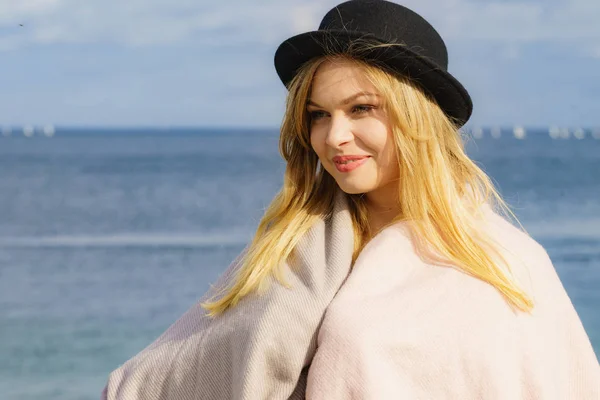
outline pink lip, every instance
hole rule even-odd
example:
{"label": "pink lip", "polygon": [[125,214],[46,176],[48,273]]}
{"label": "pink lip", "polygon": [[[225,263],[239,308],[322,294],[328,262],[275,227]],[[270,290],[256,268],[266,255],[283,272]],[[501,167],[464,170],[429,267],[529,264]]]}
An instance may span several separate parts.
{"label": "pink lip", "polygon": [[[338,171],[343,173],[352,171],[356,169],[362,165],[367,162],[370,157],[368,156],[337,156],[332,159]],[[346,164],[341,163],[346,161],[351,161]]]}
{"label": "pink lip", "polygon": [[344,156],[336,156],[332,158],[332,161],[336,163],[352,160],[359,160],[370,156],[364,155],[346,155]]}

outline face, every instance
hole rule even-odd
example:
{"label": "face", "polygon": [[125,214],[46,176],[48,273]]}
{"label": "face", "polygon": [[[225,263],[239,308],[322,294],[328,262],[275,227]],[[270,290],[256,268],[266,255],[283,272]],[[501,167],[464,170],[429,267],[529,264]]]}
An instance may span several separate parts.
{"label": "face", "polygon": [[373,85],[358,66],[344,60],[325,61],[318,69],[312,84],[310,99],[307,103],[307,110],[310,116],[310,136],[311,144],[325,170],[331,174],[344,192],[351,194],[367,193],[367,199],[383,205],[394,201],[397,191],[398,167],[392,134],[388,117],[383,107],[383,100]]}

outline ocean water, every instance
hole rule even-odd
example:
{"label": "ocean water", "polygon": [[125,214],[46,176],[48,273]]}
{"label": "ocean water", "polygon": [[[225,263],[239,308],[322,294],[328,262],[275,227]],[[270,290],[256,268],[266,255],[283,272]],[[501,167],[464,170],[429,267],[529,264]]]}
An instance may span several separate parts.
{"label": "ocean water", "polygon": [[[261,214],[280,186],[285,165],[277,152],[277,131],[212,130],[177,130],[83,131],[58,129],[52,138],[41,135],[0,137],[0,350],[0,399],[14,400],[53,399],[97,399],[110,372],[148,345],[197,300],[251,238]],[[486,130],[482,138],[469,141],[469,153],[489,173],[522,222],[524,226],[548,251],[596,349],[600,353],[600,141],[588,135],[582,139],[552,139],[546,131],[533,131],[519,141],[509,131],[494,139]]]}

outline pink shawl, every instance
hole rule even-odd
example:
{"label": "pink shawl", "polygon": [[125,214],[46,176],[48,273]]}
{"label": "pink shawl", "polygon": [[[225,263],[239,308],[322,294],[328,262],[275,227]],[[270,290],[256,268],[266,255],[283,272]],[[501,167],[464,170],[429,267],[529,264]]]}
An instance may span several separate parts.
{"label": "pink shawl", "polygon": [[[275,281],[265,296],[248,296],[238,306],[215,319],[205,318],[203,310],[197,303],[153,343],[110,374],[101,399],[116,400],[327,399],[512,399],[600,399],[600,366],[578,316],[546,252],[539,244],[484,206],[485,226],[505,249],[515,276],[537,304],[531,314],[514,312],[495,288],[450,266],[432,265],[418,257],[405,225],[397,224],[384,229],[363,250],[351,272],[352,238],[351,221],[344,195],[338,194],[332,218],[315,225],[300,241],[292,261],[284,266],[293,290],[285,289]],[[228,283],[238,264],[239,256],[221,277],[216,287]]]}

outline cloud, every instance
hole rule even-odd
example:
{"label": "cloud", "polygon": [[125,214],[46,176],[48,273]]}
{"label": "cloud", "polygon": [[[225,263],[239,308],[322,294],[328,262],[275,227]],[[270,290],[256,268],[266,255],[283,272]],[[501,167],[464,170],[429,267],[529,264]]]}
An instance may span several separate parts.
{"label": "cloud", "polygon": [[[15,51],[2,57],[7,60],[5,90],[13,94],[1,105],[5,116],[13,121],[88,124],[151,123],[267,125],[278,122],[285,93],[274,72],[272,61],[274,47],[287,37],[316,28],[325,12],[342,0],[229,0],[225,2],[193,0],[0,0],[0,51]],[[426,17],[447,41],[451,58],[450,70],[469,90],[477,105],[473,120],[488,123],[502,123],[515,118],[523,122],[597,121],[596,105],[598,89],[594,87],[600,58],[600,25],[596,21],[600,14],[600,0],[396,0]],[[572,101],[579,101],[583,108],[579,114],[569,108]],[[44,69],[33,68],[39,60],[44,60]],[[588,60],[570,61],[577,54]],[[565,67],[573,72],[565,75]]]}
{"label": "cloud", "polygon": [[589,56],[593,58],[600,59],[600,45],[595,45],[597,46],[591,46],[588,48],[588,52]]}
{"label": "cloud", "polygon": [[[188,41],[210,45],[259,43],[272,45],[289,35],[316,28],[322,15],[339,1],[264,0],[253,2],[234,0],[223,3],[188,0],[90,0],[83,2],[79,0],[0,0],[0,27],[15,29],[0,41],[0,49],[16,48],[29,44],[72,43],[112,43],[127,46],[146,46],[176,44]],[[442,0],[405,0],[404,4],[422,14],[450,41],[495,41],[515,43],[549,40],[568,41],[581,41],[583,45],[600,40],[600,25],[596,22],[600,13],[600,2],[593,0],[572,0],[565,2]],[[17,29],[18,23],[26,23],[25,29]]]}
{"label": "cloud", "polygon": [[[595,19],[600,15],[600,3],[590,0],[573,0],[551,8],[540,3],[534,4],[511,4],[495,3],[484,6],[474,7],[464,14],[464,22],[470,22],[470,27],[475,26],[475,31],[480,39],[523,42],[544,41],[559,40],[557,41],[584,39],[600,39],[600,26]],[[462,37],[469,31],[464,30]],[[596,18],[589,17],[594,14]]]}
{"label": "cloud", "polygon": [[0,14],[0,21],[5,21],[15,17],[25,17],[33,15],[37,15],[47,13],[60,6],[61,0],[30,0],[26,1],[0,0],[0,9],[2,10],[2,14]]}
{"label": "cloud", "polygon": [[[274,0],[263,0],[260,5],[245,1],[231,1],[226,4],[210,3],[186,0],[99,0],[82,2],[78,0],[28,0],[22,3],[11,0],[0,0],[1,17],[0,28],[12,28],[12,33],[1,40],[0,48],[10,49],[30,44],[71,43],[114,43],[126,46],[146,46],[176,44],[192,40],[208,45],[230,43],[237,45],[243,43],[275,43],[283,35],[315,26],[325,7],[321,1],[285,2]],[[26,25],[21,29],[17,26],[21,23]]]}

